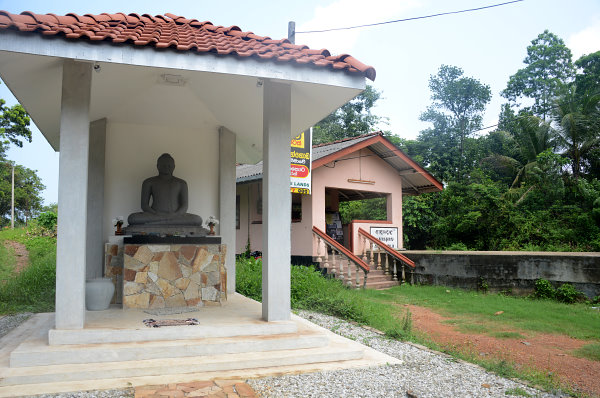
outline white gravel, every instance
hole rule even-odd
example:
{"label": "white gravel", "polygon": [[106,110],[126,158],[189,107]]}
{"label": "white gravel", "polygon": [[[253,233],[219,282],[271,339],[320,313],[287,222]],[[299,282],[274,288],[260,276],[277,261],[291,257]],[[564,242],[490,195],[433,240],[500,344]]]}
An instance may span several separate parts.
{"label": "white gravel", "polygon": [[[249,385],[254,389],[259,397],[266,398],[320,397],[407,397],[411,398],[442,397],[505,397],[509,396],[560,397],[567,395],[545,393],[515,381],[496,376],[475,365],[456,360],[444,354],[437,353],[408,344],[389,339],[375,332],[330,316],[307,311],[300,311],[298,315],[348,338],[358,341],[388,355],[401,359],[403,363],[399,365],[390,365],[363,369],[351,369],[255,379],[248,380]],[[35,398],[111,398],[134,397],[133,388],[123,389],[38,395]],[[32,314],[19,314],[0,318],[0,337],[28,318]]]}
{"label": "white gravel", "polygon": [[2,337],[29,318],[33,313],[19,313],[19,314],[0,316],[0,338]]}
{"label": "white gravel", "polygon": [[250,386],[263,398],[275,397],[279,398],[306,397],[504,397],[524,393],[534,397],[553,397],[562,396],[542,392],[517,382],[494,375],[477,366],[456,360],[446,355],[419,348],[415,346],[386,338],[374,332],[333,317],[302,310],[298,315],[348,338],[358,341],[388,355],[404,360],[402,364],[362,369],[351,369],[256,379],[249,380]]}

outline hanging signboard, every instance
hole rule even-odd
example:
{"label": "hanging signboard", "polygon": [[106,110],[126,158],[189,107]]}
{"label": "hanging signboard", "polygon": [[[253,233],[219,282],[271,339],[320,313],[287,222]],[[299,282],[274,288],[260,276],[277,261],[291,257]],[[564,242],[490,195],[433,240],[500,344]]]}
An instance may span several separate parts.
{"label": "hanging signboard", "polygon": [[290,187],[291,193],[310,194],[311,186],[311,170],[312,148],[312,128],[303,132],[295,138],[291,140],[291,168],[290,172],[291,180],[291,189]]}
{"label": "hanging signboard", "polygon": [[397,249],[398,247],[398,227],[370,227],[370,234],[372,235],[390,247]]}

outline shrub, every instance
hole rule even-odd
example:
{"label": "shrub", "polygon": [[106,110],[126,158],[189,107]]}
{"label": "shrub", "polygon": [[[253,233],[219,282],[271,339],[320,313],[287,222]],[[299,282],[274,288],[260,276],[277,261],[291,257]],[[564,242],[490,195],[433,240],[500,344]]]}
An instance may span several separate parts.
{"label": "shrub", "polygon": [[556,292],[554,288],[550,282],[544,279],[538,279],[535,283],[534,297],[540,299],[555,299]]}
{"label": "shrub", "polygon": [[43,227],[48,230],[54,230],[57,224],[57,214],[54,212],[44,212],[39,215],[37,219],[39,225]]}
{"label": "shrub", "polygon": [[25,244],[29,253],[30,265],[0,286],[0,312],[25,311],[41,312],[54,310],[56,270],[56,241],[52,238],[42,237],[26,238]]}
{"label": "shrub", "polygon": [[566,283],[562,285],[556,290],[555,295],[556,300],[562,302],[570,304],[576,302],[580,294],[573,285]]}

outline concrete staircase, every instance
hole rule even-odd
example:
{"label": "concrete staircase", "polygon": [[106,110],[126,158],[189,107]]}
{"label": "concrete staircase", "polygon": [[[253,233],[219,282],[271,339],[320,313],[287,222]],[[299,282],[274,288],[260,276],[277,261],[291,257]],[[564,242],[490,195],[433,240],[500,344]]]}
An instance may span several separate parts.
{"label": "concrete staircase", "polygon": [[[372,289],[385,289],[400,285],[400,282],[392,280],[392,275],[385,275],[385,270],[377,270],[372,267],[367,277],[367,288]],[[355,284],[356,276],[356,267],[352,266],[350,272],[350,279]],[[331,263],[329,263],[327,267],[322,267],[328,276],[332,274]],[[360,286],[362,287],[363,281],[363,271],[359,271]],[[344,274],[346,278],[348,271],[344,263]],[[339,277],[339,264],[336,264],[337,277]]]}
{"label": "concrete staircase", "polygon": [[[250,377],[257,375],[312,370],[330,367],[338,368],[370,365],[374,354],[370,352],[365,356],[366,347],[336,335],[295,316],[289,321],[273,322],[228,318],[216,324],[212,318],[205,322],[194,312],[171,317],[183,318],[197,317],[201,325],[154,328],[108,325],[103,328],[92,327],[74,331],[53,329],[54,314],[38,314],[0,340],[0,397],[100,388],[115,388],[120,386],[154,384],[158,380],[173,382],[208,379],[230,375]],[[376,360],[389,362],[390,358]]]}

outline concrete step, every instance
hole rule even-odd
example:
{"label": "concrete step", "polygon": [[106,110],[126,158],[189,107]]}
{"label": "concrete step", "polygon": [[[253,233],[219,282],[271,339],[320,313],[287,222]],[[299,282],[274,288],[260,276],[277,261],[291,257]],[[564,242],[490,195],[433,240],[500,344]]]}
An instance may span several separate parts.
{"label": "concrete step", "polygon": [[192,340],[156,341],[133,343],[119,343],[75,345],[59,345],[51,346],[46,343],[42,332],[35,338],[26,340],[10,353],[10,368],[70,364],[86,364],[119,361],[134,361],[151,359],[197,357],[224,354],[300,349],[323,347],[329,343],[326,335],[309,331],[303,331],[299,333],[261,336],[242,336],[219,338],[211,338]]}
{"label": "concrete step", "polygon": [[206,372],[238,370],[260,368],[296,365],[315,364],[323,362],[331,362],[357,360],[363,358],[364,350],[360,347],[352,347],[336,341],[332,341],[325,347],[269,351],[265,352],[248,352],[241,355],[237,353],[229,354],[123,361],[115,362],[71,364],[6,368],[0,373],[0,389],[6,386],[107,379],[148,376],[162,376],[172,374],[184,374]]}
{"label": "concrete step", "polygon": [[385,289],[396,286],[398,286],[401,284],[397,281],[383,281],[381,282],[367,283],[367,288],[372,289]]}
{"label": "concrete step", "polygon": [[[297,325],[291,321],[267,322],[260,321],[249,323],[214,323],[210,324],[200,319],[200,325],[188,326],[173,326],[157,328],[149,328],[143,325],[141,316],[137,323],[136,327],[119,329],[95,328],[91,327],[81,330],[61,330],[51,329],[48,333],[48,344],[54,345],[100,344],[109,343],[125,343],[155,341],[190,340],[205,338],[212,338],[256,335],[254,336],[285,334],[297,332]],[[180,315],[176,317],[185,319],[185,316]],[[154,318],[146,314],[145,318]],[[124,311],[124,317],[128,314]]]}

